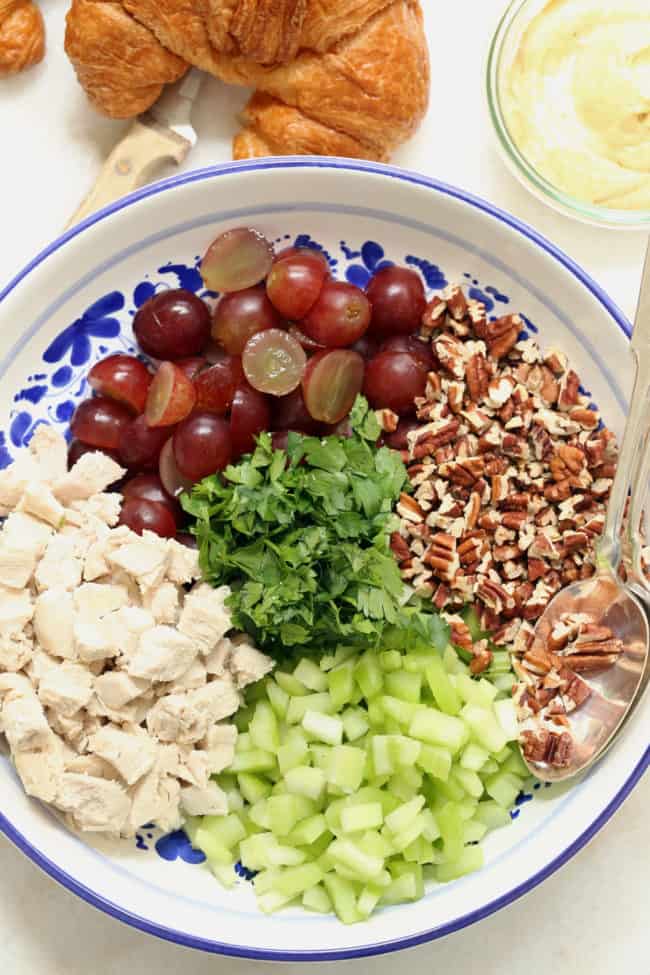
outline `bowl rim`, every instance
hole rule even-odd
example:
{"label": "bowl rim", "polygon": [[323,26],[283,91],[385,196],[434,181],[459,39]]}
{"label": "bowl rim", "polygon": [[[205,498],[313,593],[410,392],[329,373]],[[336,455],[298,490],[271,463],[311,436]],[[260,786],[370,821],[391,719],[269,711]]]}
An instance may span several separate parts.
{"label": "bowl rim", "polygon": [[531,4],[539,4],[540,0],[511,0],[499,20],[488,50],[485,69],[485,80],[488,111],[501,155],[508,168],[533,195],[557,211],[574,219],[606,229],[631,230],[641,230],[650,228],[650,209],[628,210],[590,204],[564,192],[535,169],[511,137],[501,106],[499,83],[503,46],[518,18]]}
{"label": "bowl rim", "polygon": [[[379,955],[424,944],[460,930],[496,912],[530,891],[572,858],[607,822],[636,785],[650,764],[650,744],[621,787],[602,811],[575,840],[543,868],[523,882],[472,912],[418,934],[385,942],[345,949],[314,952],[265,950],[223,943],[178,931],[135,914],[91,890],[45,856],[0,812],[0,829],[13,844],[56,881],[95,908],[139,930],[179,945],[218,954],[264,961],[336,961]],[[70,240],[115,213],[144,199],[186,184],[235,173],[289,169],[328,169],[367,173],[414,184],[458,200],[498,220],[529,240],[569,271],[602,305],[623,333],[629,338],[631,327],[624,314],[600,286],[566,254],[527,224],[476,195],[413,171],[382,164],[330,157],[286,157],[218,164],[181,174],[147,186],[101,209],[61,235],[47,246],[0,290],[0,304],[35,269]]]}

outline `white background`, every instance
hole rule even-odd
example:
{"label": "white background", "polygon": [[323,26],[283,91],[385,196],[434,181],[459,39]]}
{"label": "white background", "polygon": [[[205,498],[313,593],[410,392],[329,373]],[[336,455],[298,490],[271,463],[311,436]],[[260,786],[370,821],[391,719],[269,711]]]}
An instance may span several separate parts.
{"label": "white background", "polygon": [[[650,932],[647,922],[650,846],[647,833],[650,780],[646,777],[617,815],[584,852],[529,896],[470,929],[404,956],[337,964],[337,971],[358,975],[365,971],[386,975],[403,962],[414,975],[450,970],[459,975],[606,975],[650,972]],[[535,200],[506,172],[493,144],[484,98],[484,63],[487,47],[505,0],[424,0],[432,64],[432,96],[428,118],[413,142],[400,150],[394,162],[471,190],[534,225],[587,269],[631,318],[637,297],[645,240],[644,234],[601,231],[567,220]],[[44,0],[49,48],[44,64],[15,79],[0,82],[0,287],[60,231],[91,185],[102,161],[124,130],[124,124],[98,118],[88,106],[62,50],[65,0]],[[268,965],[209,957],[154,940],[94,911],[50,880],[1,838],[0,843],[0,971],[13,975],[115,975],[160,973],[247,975]],[[200,141],[185,167],[199,167],[230,159],[230,141],[245,94],[208,79],[193,114]],[[294,973],[305,966],[275,965],[273,971]],[[309,967],[316,975],[332,968],[324,964]]]}

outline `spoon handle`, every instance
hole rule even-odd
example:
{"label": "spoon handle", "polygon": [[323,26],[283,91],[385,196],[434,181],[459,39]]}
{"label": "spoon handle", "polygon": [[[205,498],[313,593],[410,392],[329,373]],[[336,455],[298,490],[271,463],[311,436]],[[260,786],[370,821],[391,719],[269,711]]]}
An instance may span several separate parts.
{"label": "spoon handle", "polygon": [[[597,547],[597,561],[599,566],[616,573],[620,564],[622,549],[621,530],[630,484],[636,487],[635,495],[641,495],[644,490],[641,485],[647,484],[648,476],[647,441],[650,425],[650,242],[649,238],[633,332],[630,345],[635,361],[635,376],[628,417],[620,450],[615,478],[611,490],[604,530]],[[633,498],[629,531],[638,535],[641,511],[635,519]],[[640,547],[633,535],[634,559],[636,565],[637,551]],[[637,506],[643,507],[643,499],[637,496]]]}

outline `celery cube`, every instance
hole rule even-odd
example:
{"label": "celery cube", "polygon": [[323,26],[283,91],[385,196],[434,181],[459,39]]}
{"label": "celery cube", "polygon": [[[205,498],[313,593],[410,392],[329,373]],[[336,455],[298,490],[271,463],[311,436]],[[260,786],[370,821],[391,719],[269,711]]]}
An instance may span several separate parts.
{"label": "celery cube", "polygon": [[300,724],[308,711],[326,714],[333,714],[335,710],[329,693],[323,692],[324,693],[312,694],[301,697],[292,697],[289,703],[287,714],[287,722],[291,725]]}
{"label": "celery cube", "polygon": [[307,688],[315,692],[322,692],[327,690],[327,678],[318,666],[314,662],[307,658],[302,658],[294,670],[292,676]]}
{"label": "celery cube", "polygon": [[274,674],[274,678],[277,684],[291,697],[300,696],[304,696],[308,694],[307,688],[291,674],[277,670]]}
{"label": "celery cube", "polygon": [[236,773],[245,772],[250,772],[252,773],[270,771],[276,767],[276,758],[272,753],[258,749],[251,749],[253,750],[237,753],[230,767],[231,771]]}
{"label": "celery cube", "polygon": [[489,830],[509,825],[511,821],[508,810],[494,800],[484,800],[479,802],[474,817],[475,820],[485,824]]}
{"label": "celery cube", "polygon": [[322,769],[305,766],[297,766],[286,773],[284,781],[289,794],[301,795],[317,801],[323,794],[325,787],[325,774]]}
{"label": "celery cube", "polygon": [[457,804],[453,802],[448,802],[437,812],[436,817],[441,833],[444,853],[447,861],[456,861],[463,852],[464,844],[464,824],[459,814]]}
{"label": "celery cube", "polygon": [[315,843],[327,830],[327,823],[324,814],[316,814],[297,823],[291,834],[291,841],[300,846],[310,846]]}
{"label": "celery cube", "polygon": [[326,680],[329,688],[329,692],[335,712],[340,712],[352,699],[355,687],[355,665],[354,661],[348,661],[328,672]]}
{"label": "celery cube", "polygon": [[267,693],[271,706],[279,720],[285,720],[289,702],[289,694],[284,690],[273,680],[269,680],[267,686]]}
{"label": "celery cube", "polygon": [[326,772],[328,784],[338,787],[348,794],[358,790],[363,780],[366,766],[366,751],[349,745],[338,745],[332,749],[329,758],[329,762]]}
{"label": "celery cube", "polygon": [[462,768],[477,772],[481,769],[489,758],[489,753],[478,745],[471,741],[463,750],[460,760],[460,765]]}
{"label": "celery cube", "polygon": [[414,716],[409,729],[409,735],[430,744],[442,745],[454,753],[460,750],[466,740],[466,729],[463,721],[458,718],[442,713],[430,708],[422,708]]}
{"label": "celery cube", "polygon": [[341,717],[343,724],[345,737],[350,741],[355,741],[365,735],[369,727],[364,711],[359,708],[347,708],[343,713]]}
{"label": "celery cube", "polygon": [[400,806],[385,817],[386,827],[394,834],[401,832],[407,828],[416,818],[423,807],[425,802],[424,797],[418,795],[408,802]]}
{"label": "celery cube", "polygon": [[447,882],[465,875],[481,868],[484,860],[482,847],[478,846],[469,846],[464,848],[456,858],[439,865],[435,869],[435,873],[436,879],[440,882]]}
{"label": "celery cube", "polygon": [[302,900],[303,907],[308,910],[320,913],[330,913],[332,910],[332,902],[326,890],[320,884],[305,891]]}
{"label": "celery cube", "polygon": [[419,709],[419,706],[410,702],[388,695],[382,695],[377,699],[382,709],[383,713],[387,718],[391,718],[400,725],[408,728],[414,716]]}
{"label": "celery cube", "polygon": [[341,745],[343,734],[343,724],[340,719],[317,711],[308,710],[302,719],[302,726],[306,732],[316,739],[330,745]]}
{"label": "celery cube", "polygon": [[480,744],[493,754],[500,752],[506,744],[506,736],[491,708],[482,707],[474,704],[466,704],[461,711],[461,716],[471,729],[474,736]]}
{"label": "celery cube", "polygon": [[474,798],[478,799],[482,796],[484,789],[483,783],[477,773],[457,765],[452,770],[451,775],[464,791]]}
{"label": "celery cube", "polygon": [[394,671],[400,670],[402,665],[402,657],[399,651],[395,650],[390,651],[385,651],[379,654],[379,661],[381,669],[386,673]]}
{"label": "celery cube", "polygon": [[336,914],[343,923],[350,924],[362,920],[357,908],[357,890],[355,884],[333,873],[329,873],[324,877],[323,882],[333,904]]}
{"label": "celery cube", "polygon": [[367,651],[359,660],[355,669],[355,673],[356,679],[367,701],[381,692],[383,684],[383,674],[379,665],[378,656],[374,651]]}
{"label": "celery cube", "polygon": [[381,804],[379,802],[371,803],[358,804],[341,809],[341,821],[344,832],[350,833],[369,830],[381,826],[384,818]]}
{"label": "celery cube", "polygon": [[420,701],[422,679],[420,673],[409,673],[405,671],[394,671],[396,672],[387,673],[384,680],[384,684],[387,695],[397,698],[404,701],[416,704]]}
{"label": "celery cube", "polygon": [[331,843],[328,852],[335,864],[339,864],[350,871],[362,882],[371,881],[382,872],[384,864],[383,859],[365,853],[358,845],[348,838],[338,838]]}
{"label": "celery cube", "polygon": [[513,804],[521,789],[522,782],[520,778],[508,772],[499,771],[485,780],[485,790],[495,801],[508,810]]}
{"label": "celery cube", "polygon": [[445,713],[452,716],[458,714],[461,708],[461,701],[456,689],[450,680],[447,671],[441,658],[437,656],[433,656],[428,664],[425,672],[427,680],[437,706]]}
{"label": "celery cube", "polygon": [[250,723],[249,730],[251,741],[254,747],[268,751],[276,751],[279,745],[279,738],[277,717],[268,701],[259,701],[256,706]]}
{"label": "celery cube", "polygon": [[416,762],[417,765],[424,771],[438,779],[445,781],[448,777],[452,764],[452,757],[450,751],[439,746],[423,744]]}

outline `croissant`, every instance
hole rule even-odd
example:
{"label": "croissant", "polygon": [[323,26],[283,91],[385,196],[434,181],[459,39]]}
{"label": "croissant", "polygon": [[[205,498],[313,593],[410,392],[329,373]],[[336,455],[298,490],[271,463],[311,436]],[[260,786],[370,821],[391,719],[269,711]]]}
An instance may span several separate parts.
{"label": "croissant", "polygon": [[426,110],[429,90],[429,61],[419,0],[73,0],[67,18],[65,48],[80,81],[96,108],[114,118],[125,118],[141,113],[158,98],[164,85],[178,79],[190,64],[231,83],[256,88],[243,113],[243,127],[233,140],[233,158],[289,154],[324,154],[383,160],[416,129]]}
{"label": "croissant", "polygon": [[43,20],[40,10],[31,0],[0,0],[0,78],[9,76],[41,61],[45,51],[45,32]]}

